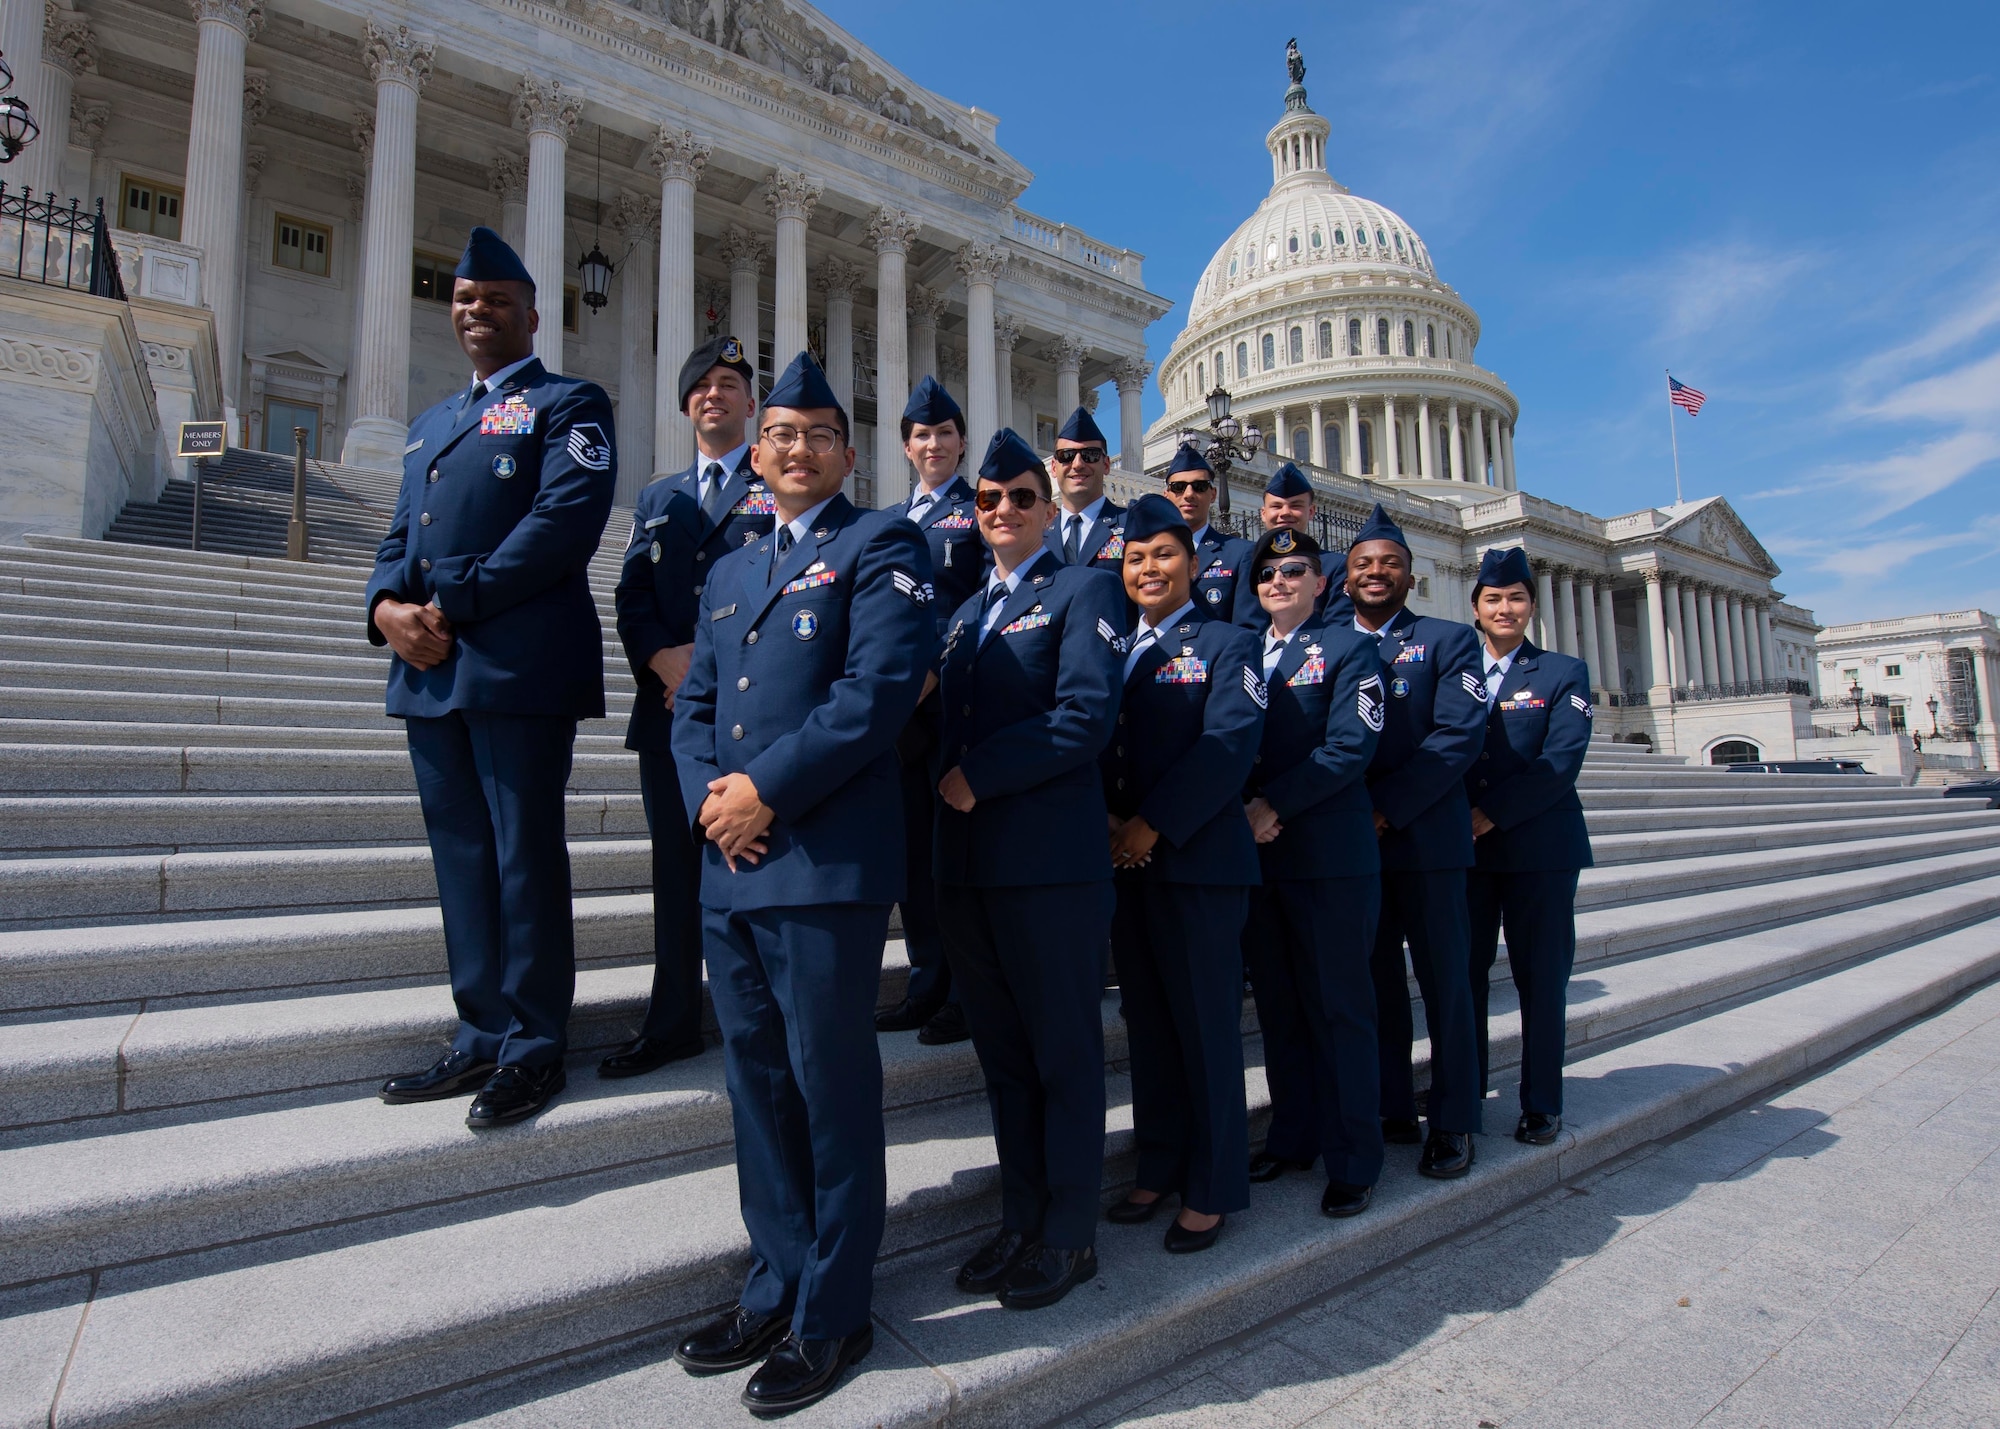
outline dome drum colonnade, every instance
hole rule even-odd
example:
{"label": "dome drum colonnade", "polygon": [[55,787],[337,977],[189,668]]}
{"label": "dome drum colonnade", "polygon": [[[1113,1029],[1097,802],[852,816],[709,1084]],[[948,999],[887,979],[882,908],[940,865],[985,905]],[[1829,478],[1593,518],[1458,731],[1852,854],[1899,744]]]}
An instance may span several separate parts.
{"label": "dome drum colonnade", "polygon": [[[816,346],[850,410],[858,383],[855,304],[865,282],[875,289],[872,386],[892,411],[915,379],[955,355],[935,345],[946,290],[960,294],[962,385],[974,449],[1015,416],[1017,396],[1043,398],[1024,343],[1052,368],[1058,403],[1076,404],[1084,379],[1118,382],[1127,463],[1142,451],[1143,327],[1170,305],[1143,290],[1140,255],[1104,245],[1012,204],[1030,176],[993,144],[991,116],[930,112],[916,128],[905,89],[888,90],[876,109],[853,114],[853,82],[820,84],[798,116],[787,113],[785,86],[736,62],[753,52],[783,75],[770,43],[738,25],[728,46],[700,44],[633,9],[630,23],[658,28],[653,54],[698,50],[708,78],[734,102],[722,118],[695,85],[662,82],[663,63],[631,43],[586,47],[512,25],[474,32],[453,10],[422,17],[436,35],[355,15],[375,102],[352,126],[362,158],[359,283],[343,461],[388,470],[400,465],[407,427],[412,290],[408,276],[418,192],[419,122],[442,55],[457,66],[442,122],[463,129],[465,90],[511,83],[510,121],[526,138],[526,161],[496,144],[491,185],[503,234],[518,245],[541,293],[564,291],[569,149],[584,118],[639,143],[653,191],[617,193],[603,215],[622,240],[618,396],[625,487],[692,460],[692,431],[674,402],[675,355],[693,347],[700,318],[719,298],[698,290],[696,190],[729,190],[744,211],[707,250],[728,268],[729,326],[785,355],[808,345],[813,274],[824,296]],[[185,242],[204,251],[203,298],[216,315],[226,408],[240,407],[246,127],[262,116],[244,105],[246,53],[267,19],[263,0],[190,0],[198,34],[187,153]],[[876,498],[896,500],[909,478],[894,420],[877,423],[873,469],[890,474]],[[815,132],[762,143],[742,99]],[[536,353],[551,368],[564,368],[564,323],[543,321]],[[1001,307],[1003,274],[1015,308]],[[772,292],[768,325],[760,294]],[[874,261],[851,262],[842,246]]]}

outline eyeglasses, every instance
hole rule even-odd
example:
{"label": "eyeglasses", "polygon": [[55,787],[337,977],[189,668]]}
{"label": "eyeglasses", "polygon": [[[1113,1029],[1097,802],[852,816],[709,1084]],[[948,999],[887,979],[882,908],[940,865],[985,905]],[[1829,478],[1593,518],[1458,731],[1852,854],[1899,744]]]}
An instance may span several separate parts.
{"label": "eyeglasses", "polygon": [[1302,561],[1287,561],[1277,565],[1264,567],[1257,573],[1256,584],[1260,586],[1272,583],[1275,578],[1281,576],[1288,580],[1296,581],[1314,573],[1309,563]]}
{"label": "eyeglasses", "polygon": [[809,452],[815,455],[828,455],[841,443],[843,434],[837,429],[829,426],[815,426],[803,431],[788,425],[774,425],[762,429],[760,435],[766,444],[778,452],[788,452],[797,445],[802,437]]}
{"label": "eyeglasses", "polygon": [[1080,460],[1088,464],[1103,462],[1107,459],[1107,453],[1105,449],[1097,447],[1079,447],[1067,449],[1058,449],[1054,451],[1052,460],[1059,465],[1069,465],[1073,462]]}
{"label": "eyeglasses", "polygon": [[1018,510],[1031,510],[1042,498],[1040,493],[1032,487],[1020,486],[1003,488],[988,486],[977,491],[974,497],[974,504],[979,511],[990,513],[998,509],[1004,500]]}
{"label": "eyeglasses", "polygon": [[1186,494],[1203,495],[1210,494],[1214,489],[1214,483],[1207,479],[1189,479],[1191,480],[1168,481],[1166,487],[1169,494],[1178,497]]}

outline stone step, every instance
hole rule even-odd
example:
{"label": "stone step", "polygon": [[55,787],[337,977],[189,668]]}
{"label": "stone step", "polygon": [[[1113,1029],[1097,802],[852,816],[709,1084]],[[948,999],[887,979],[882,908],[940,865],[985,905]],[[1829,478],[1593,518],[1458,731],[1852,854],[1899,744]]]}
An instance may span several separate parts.
{"label": "stone step", "polygon": [[1924,799],[1938,796],[1891,782],[1860,784],[1837,784],[1808,776],[1763,783],[1742,775],[1746,786],[1733,791],[1644,785],[1613,789],[1580,789],[1579,796],[1586,809],[1660,809],[1716,806],[1722,804],[1749,810],[1770,805]]}
{"label": "stone step", "polygon": [[[1092,1290],[1040,1316],[996,1316],[951,1290],[948,1267],[991,1222],[990,1142],[980,1099],[968,1096],[901,1111],[890,1117],[890,1229],[874,1307],[884,1335],[871,1370],[889,1397],[851,1387],[815,1418],[832,1423],[1043,1422],[1132,1374],[1149,1372],[1287,1306],[1801,1072],[2000,973],[2000,937],[1981,924],[1574,1063],[1566,1130],[1557,1147],[1535,1150],[1489,1135],[1474,1173],[1460,1182],[1421,1184],[1399,1154],[1369,1215],[1332,1227],[1318,1214],[1310,1177],[1253,1188],[1253,1203],[1194,1272],[1156,1250],[1157,1227],[1100,1236],[1104,1269]],[[37,1315],[35,1380],[51,1385],[47,1417],[66,1426],[303,1424],[388,1405],[530,1363],[669,1328],[730,1298],[740,1279],[744,1242],[734,1203],[733,1171],[720,1149],[636,1162],[652,1147],[629,1147],[626,1168],[495,1195],[260,1240],[13,1293]],[[693,1384],[702,1406],[660,1422],[734,1422],[721,1409],[735,1383]],[[246,1239],[288,1198],[267,1195],[245,1203],[226,1229]],[[419,1113],[402,1121],[454,1123],[457,1107],[381,1108],[348,1103],[366,1113]],[[580,1118],[597,1102],[580,1094],[550,1110]],[[1121,1175],[1122,1124],[1112,1136],[1110,1178]]]}
{"label": "stone step", "polygon": [[[118,664],[174,663],[156,652],[195,649],[203,661],[213,652],[268,652],[305,657],[337,656],[379,664],[389,659],[389,649],[369,644],[360,632],[358,611],[353,619],[311,621],[281,620],[255,630],[232,622],[232,614],[120,605],[114,610],[83,609],[70,602],[39,602],[35,597],[0,598],[0,611],[13,616],[7,637],[22,653],[14,658],[62,658],[61,651],[72,642],[102,643],[119,648]],[[625,668],[624,656],[613,630],[604,641],[605,657]],[[22,607],[40,603],[41,609],[29,610]]]}
{"label": "stone step", "polygon": [[1847,822],[1946,813],[1951,802],[1919,795],[1906,799],[1871,798],[1864,801],[1814,801],[1792,804],[1763,803],[1748,811],[1721,798],[1710,804],[1673,808],[1591,809],[1585,818],[1594,840],[1599,834],[1629,833],[1634,831],[1733,828],[1749,823],[1759,827],[1788,822]]}
{"label": "stone step", "polygon": [[1895,776],[1860,774],[1799,775],[1778,774],[1741,774],[1705,767],[1655,769],[1602,762],[1588,755],[1578,781],[1578,788],[1607,787],[1638,787],[1679,789],[1695,787],[1722,790],[1749,787],[1782,787],[1809,781],[1814,787],[1903,787]]}
{"label": "stone step", "polygon": [[[373,549],[357,564],[310,561],[302,563],[285,558],[210,551],[193,552],[183,548],[149,547],[138,549],[99,541],[31,533],[23,538],[23,549],[54,553],[63,560],[97,569],[124,569],[134,566],[260,572],[277,577],[322,575],[364,584],[373,561]],[[593,568],[616,572],[629,531],[630,511],[615,508],[604,538],[593,558]],[[397,494],[391,491],[389,501],[392,506]]]}
{"label": "stone step", "polygon": [[[166,644],[166,633],[154,628],[145,642],[101,637],[119,633],[100,622],[94,631],[78,621],[67,636],[0,634],[0,680],[49,684],[79,667],[103,672],[102,683],[164,692],[203,684],[206,675],[245,675],[280,681],[303,693],[341,697],[351,691],[384,688],[389,668],[389,651],[357,639],[338,649],[286,650],[268,636],[264,648],[239,648],[233,641],[194,645]],[[606,688],[631,692],[636,683],[620,648],[607,642],[604,655]]]}
{"label": "stone step", "polygon": [[1591,829],[1592,854],[1599,868],[1633,864],[1660,858],[1678,858],[1808,846],[1848,841],[1863,836],[1874,838],[1946,832],[1953,829],[1983,829],[1990,838],[2000,839],[2000,814],[1977,810],[1969,814],[1931,806],[1920,812],[1882,815],[1872,811],[1858,817],[1830,820],[1747,824],[1718,821],[1715,827],[1668,830],[1649,829],[1631,832],[1600,832],[1593,822]]}
{"label": "stone step", "polygon": [[[193,690],[181,693],[0,684],[0,720],[116,721],[137,723],[254,725],[301,729],[327,727],[395,732],[398,742],[402,739],[401,724],[384,713],[381,689],[364,699],[322,699],[265,697],[236,691],[218,693]],[[579,732],[621,734],[629,716],[629,704],[607,703],[607,720],[582,722]],[[37,667],[46,678],[61,667]],[[230,679],[227,675],[208,677],[211,682]],[[235,677],[239,680],[269,677]]]}
{"label": "stone step", "polygon": [[[112,745],[0,743],[0,794],[179,794],[414,793],[415,785],[409,755],[399,739],[381,749],[327,747],[269,748],[187,745]],[[638,788],[638,755],[620,749],[615,752],[580,752],[573,755],[570,790],[622,793]],[[271,730],[254,731],[268,741]]]}

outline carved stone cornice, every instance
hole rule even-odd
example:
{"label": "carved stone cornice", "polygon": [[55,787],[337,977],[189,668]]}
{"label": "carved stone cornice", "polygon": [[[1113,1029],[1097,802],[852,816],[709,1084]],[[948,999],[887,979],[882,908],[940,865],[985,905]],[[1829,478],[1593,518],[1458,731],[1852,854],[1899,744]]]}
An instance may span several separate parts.
{"label": "carved stone cornice", "polygon": [[98,368],[98,357],[90,351],[65,347],[26,336],[0,333],[0,370],[60,386],[71,386],[88,389],[95,386]]}
{"label": "carved stone cornice", "polygon": [[197,24],[210,21],[227,24],[241,32],[248,39],[254,39],[262,28],[264,20],[264,8],[261,0],[190,0],[190,11]]}
{"label": "carved stone cornice", "polygon": [[688,129],[675,130],[663,124],[649,146],[646,155],[646,161],[662,182],[677,180],[698,185],[702,173],[711,156],[712,146],[698,138]]}
{"label": "carved stone cornice", "polygon": [[45,0],[45,21],[43,43],[43,61],[66,70],[72,75],[95,71],[97,62],[97,49],[95,37],[86,19],[72,11],[59,9],[51,0]]}
{"label": "carved stone cornice", "polygon": [[829,257],[820,264],[818,272],[819,285],[830,298],[837,295],[851,298],[860,287],[866,276],[864,269],[860,266],[835,257]]}
{"label": "carved stone cornice", "polygon": [[907,311],[911,321],[935,325],[947,305],[943,295],[922,283],[910,286],[907,296]]}
{"label": "carved stone cornice", "polygon": [[996,281],[1007,264],[1009,256],[1006,250],[998,245],[989,245],[973,241],[962,246],[954,256],[954,266],[968,285],[983,283],[989,285]]}
{"label": "carved stone cornice", "polygon": [[1143,391],[1144,385],[1153,370],[1153,364],[1143,358],[1129,357],[1118,359],[1112,363],[1111,368],[1114,381],[1121,394],[1134,391]]}
{"label": "carved stone cornice", "polygon": [[996,351],[1012,352],[1019,341],[1022,330],[1019,321],[1011,314],[997,313],[994,318],[993,331]]}
{"label": "carved stone cornice", "polygon": [[246,71],[243,82],[244,123],[247,128],[262,125],[268,111],[268,75],[261,71]]}
{"label": "carved stone cornice", "polygon": [[1053,337],[1044,342],[1044,354],[1059,372],[1079,372],[1082,361],[1089,351],[1089,346],[1081,337],[1065,334]]}
{"label": "carved stone cornice", "polygon": [[527,191],[527,161],[524,156],[502,153],[492,160],[488,186],[490,191],[503,203],[525,203]]}
{"label": "carved stone cornice", "polygon": [[731,225],[718,245],[717,254],[732,272],[759,272],[770,257],[771,251],[770,241],[761,235],[753,234],[738,225]]}
{"label": "carved stone cornice", "polygon": [[661,219],[661,206],[658,198],[649,198],[628,192],[621,192],[610,221],[613,228],[622,234],[628,244],[650,241],[658,236]]}
{"label": "carved stone cornice", "polygon": [[766,178],[764,197],[767,208],[776,220],[794,219],[803,222],[809,220],[823,190],[823,184],[800,171],[779,168],[772,171]]}
{"label": "carved stone cornice", "polygon": [[513,107],[513,124],[531,135],[539,133],[553,135],[567,145],[573,137],[584,101],[581,95],[565,87],[560,79],[544,80],[532,74],[523,74],[517,87]]}
{"label": "carved stone cornice", "polygon": [[919,234],[921,225],[913,215],[901,210],[885,206],[877,208],[867,223],[866,234],[879,254],[887,252],[906,253]]}
{"label": "carved stone cornice", "polygon": [[421,93],[433,71],[435,43],[417,35],[403,24],[392,29],[381,27],[370,20],[365,23],[365,37],[362,50],[364,63],[376,83],[392,82],[401,83]]}
{"label": "carved stone cornice", "polygon": [[357,108],[353,112],[353,121],[350,127],[350,137],[357,152],[362,155],[364,162],[372,160],[375,126],[373,110]]}

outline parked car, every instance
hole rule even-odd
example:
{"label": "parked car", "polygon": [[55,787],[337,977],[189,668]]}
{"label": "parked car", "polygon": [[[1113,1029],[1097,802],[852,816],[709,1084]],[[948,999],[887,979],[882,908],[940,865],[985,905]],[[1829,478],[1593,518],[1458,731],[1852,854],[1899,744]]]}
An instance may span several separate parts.
{"label": "parked car", "polygon": [[1815,760],[1769,761],[1731,764],[1723,766],[1733,772],[1776,774],[1855,774],[1868,772],[1860,760],[1827,758]]}
{"label": "parked car", "polygon": [[1986,799],[1988,809],[2000,808],[2000,778],[1988,778],[1946,786],[1943,797]]}

